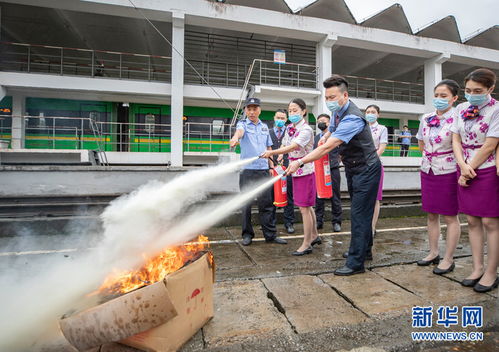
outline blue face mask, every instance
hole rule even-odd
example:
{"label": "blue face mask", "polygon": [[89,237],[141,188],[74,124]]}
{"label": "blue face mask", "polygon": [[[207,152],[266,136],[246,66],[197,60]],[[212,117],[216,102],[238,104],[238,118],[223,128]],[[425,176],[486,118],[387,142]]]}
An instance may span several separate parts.
{"label": "blue face mask", "polygon": [[339,101],[326,101],[326,105],[328,109],[332,112],[335,112],[341,109],[341,107],[338,102]]}
{"label": "blue face mask", "polygon": [[433,100],[433,104],[436,109],[440,111],[447,109],[450,105],[448,100],[441,98],[434,98]]}
{"label": "blue face mask", "polygon": [[478,106],[481,105],[487,101],[488,95],[489,94],[471,94],[465,93],[465,97],[470,104]]}
{"label": "blue face mask", "polygon": [[377,119],[377,118],[376,114],[366,114],[365,116],[366,120],[370,123],[374,123]]}
{"label": "blue face mask", "polygon": [[285,121],[283,120],[275,120],[275,126],[279,128],[280,128],[284,127],[285,123]]}
{"label": "blue face mask", "polygon": [[302,116],[300,115],[289,115],[289,117],[288,117],[290,122],[294,124],[295,124],[301,120],[302,118]]}

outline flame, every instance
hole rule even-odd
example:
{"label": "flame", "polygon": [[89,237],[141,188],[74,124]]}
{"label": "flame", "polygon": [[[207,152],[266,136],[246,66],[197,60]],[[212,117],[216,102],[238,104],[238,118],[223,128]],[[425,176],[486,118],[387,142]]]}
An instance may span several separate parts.
{"label": "flame", "polygon": [[146,285],[152,284],[161,280],[167,275],[178,270],[190,260],[194,259],[199,252],[205,249],[208,245],[208,237],[201,235],[195,240],[179,246],[166,248],[158,255],[153,257],[143,256],[145,264],[140,269],[133,271],[121,271],[115,270],[107,277],[99,288],[94,294],[108,295],[111,294],[123,294]]}

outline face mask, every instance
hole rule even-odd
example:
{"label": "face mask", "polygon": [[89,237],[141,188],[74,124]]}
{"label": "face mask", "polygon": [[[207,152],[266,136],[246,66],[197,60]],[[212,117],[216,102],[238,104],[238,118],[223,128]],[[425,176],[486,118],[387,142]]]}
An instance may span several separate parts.
{"label": "face mask", "polygon": [[327,101],[326,104],[327,108],[332,112],[335,112],[341,109],[341,108],[338,102],[336,101]]}
{"label": "face mask", "polygon": [[486,102],[487,98],[488,98],[488,94],[472,94],[474,95],[468,94],[466,92],[465,97],[470,104],[478,106],[481,105]]}
{"label": "face mask", "polygon": [[322,131],[326,130],[327,126],[325,122],[319,122],[317,125],[318,128]]}
{"label": "face mask", "polygon": [[275,126],[279,128],[280,128],[284,127],[285,123],[285,121],[283,120],[275,120]]}
{"label": "face mask", "polygon": [[365,116],[366,120],[370,123],[374,123],[377,119],[377,116],[374,114],[366,114]]}
{"label": "face mask", "polygon": [[295,124],[301,120],[302,118],[302,116],[300,115],[289,115],[289,121],[294,124]]}
{"label": "face mask", "polygon": [[440,111],[447,109],[450,105],[448,100],[441,98],[434,98],[433,100],[433,104],[436,109]]}

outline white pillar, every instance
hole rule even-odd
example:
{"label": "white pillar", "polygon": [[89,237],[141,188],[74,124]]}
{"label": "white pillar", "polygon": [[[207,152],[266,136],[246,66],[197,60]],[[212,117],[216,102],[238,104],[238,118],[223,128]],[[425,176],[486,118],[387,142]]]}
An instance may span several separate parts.
{"label": "white pillar", "polygon": [[12,99],[12,126],[11,130],[12,135],[11,146],[12,149],[23,149],[25,145],[25,96],[13,94]]}
{"label": "white pillar", "polygon": [[316,65],[318,69],[317,82],[317,89],[322,93],[315,98],[313,113],[316,117],[322,113],[329,113],[325,104],[325,91],[322,84],[325,79],[329,78],[332,74],[332,48],[338,39],[336,35],[329,34],[316,44]]}
{"label": "white pillar", "polygon": [[0,85],[0,102],[1,102],[3,98],[7,95],[6,88],[4,86]]}
{"label": "white pillar", "polygon": [[424,76],[425,106],[425,112],[430,112],[434,110],[433,102],[434,92],[434,88],[442,79],[442,64],[450,59],[450,54],[444,53],[425,61],[424,66]]}
{"label": "white pillar", "polygon": [[172,14],[172,65],[172,70],[171,85],[172,89],[171,98],[171,165],[179,167],[183,165],[183,101],[184,97],[183,93],[184,87],[184,47],[185,17],[183,12],[174,11]]}

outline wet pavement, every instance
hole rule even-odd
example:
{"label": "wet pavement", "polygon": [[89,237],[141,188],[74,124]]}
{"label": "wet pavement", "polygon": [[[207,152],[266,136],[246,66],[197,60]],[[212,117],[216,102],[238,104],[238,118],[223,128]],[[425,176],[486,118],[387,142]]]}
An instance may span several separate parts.
{"label": "wet pavement", "polygon": [[[323,244],[315,247],[312,254],[294,258],[290,253],[298,248],[301,242],[302,225],[296,224],[296,234],[288,235],[279,225],[280,236],[289,240],[287,245],[265,243],[259,231],[252,245],[245,247],[240,244],[240,227],[213,228],[207,232],[216,261],[215,317],[183,347],[182,352],[203,351],[430,351],[497,351],[499,319],[498,289],[486,294],[477,294],[470,288],[464,288],[459,283],[471,270],[471,257],[466,226],[462,226],[462,236],[455,254],[456,270],[444,276],[433,275],[432,267],[419,267],[414,263],[426,255],[428,248],[425,217],[380,219],[374,243],[373,260],[366,263],[366,273],[349,277],[334,276],[333,271],[344,264],[342,253],[348,249],[350,223],[345,221],[341,233],[332,233],[331,224],[327,224],[321,232]],[[35,267],[41,256],[67,256],[68,260],[82,252],[82,243],[68,243],[54,237],[39,240],[38,246],[27,248],[19,238],[0,238],[0,271],[11,265],[24,265],[27,275],[35,275],[40,269]],[[433,327],[418,331],[484,331],[484,342],[412,342],[411,333],[419,330],[412,327],[411,309],[416,306],[434,306]],[[439,306],[477,306],[484,307],[483,328],[453,326],[446,328],[436,323],[436,311]],[[99,349],[103,351],[134,351],[122,345],[114,344]],[[442,239],[440,248],[442,256],[446,244]],[[26,254],[37,249],[48,252]]]}

